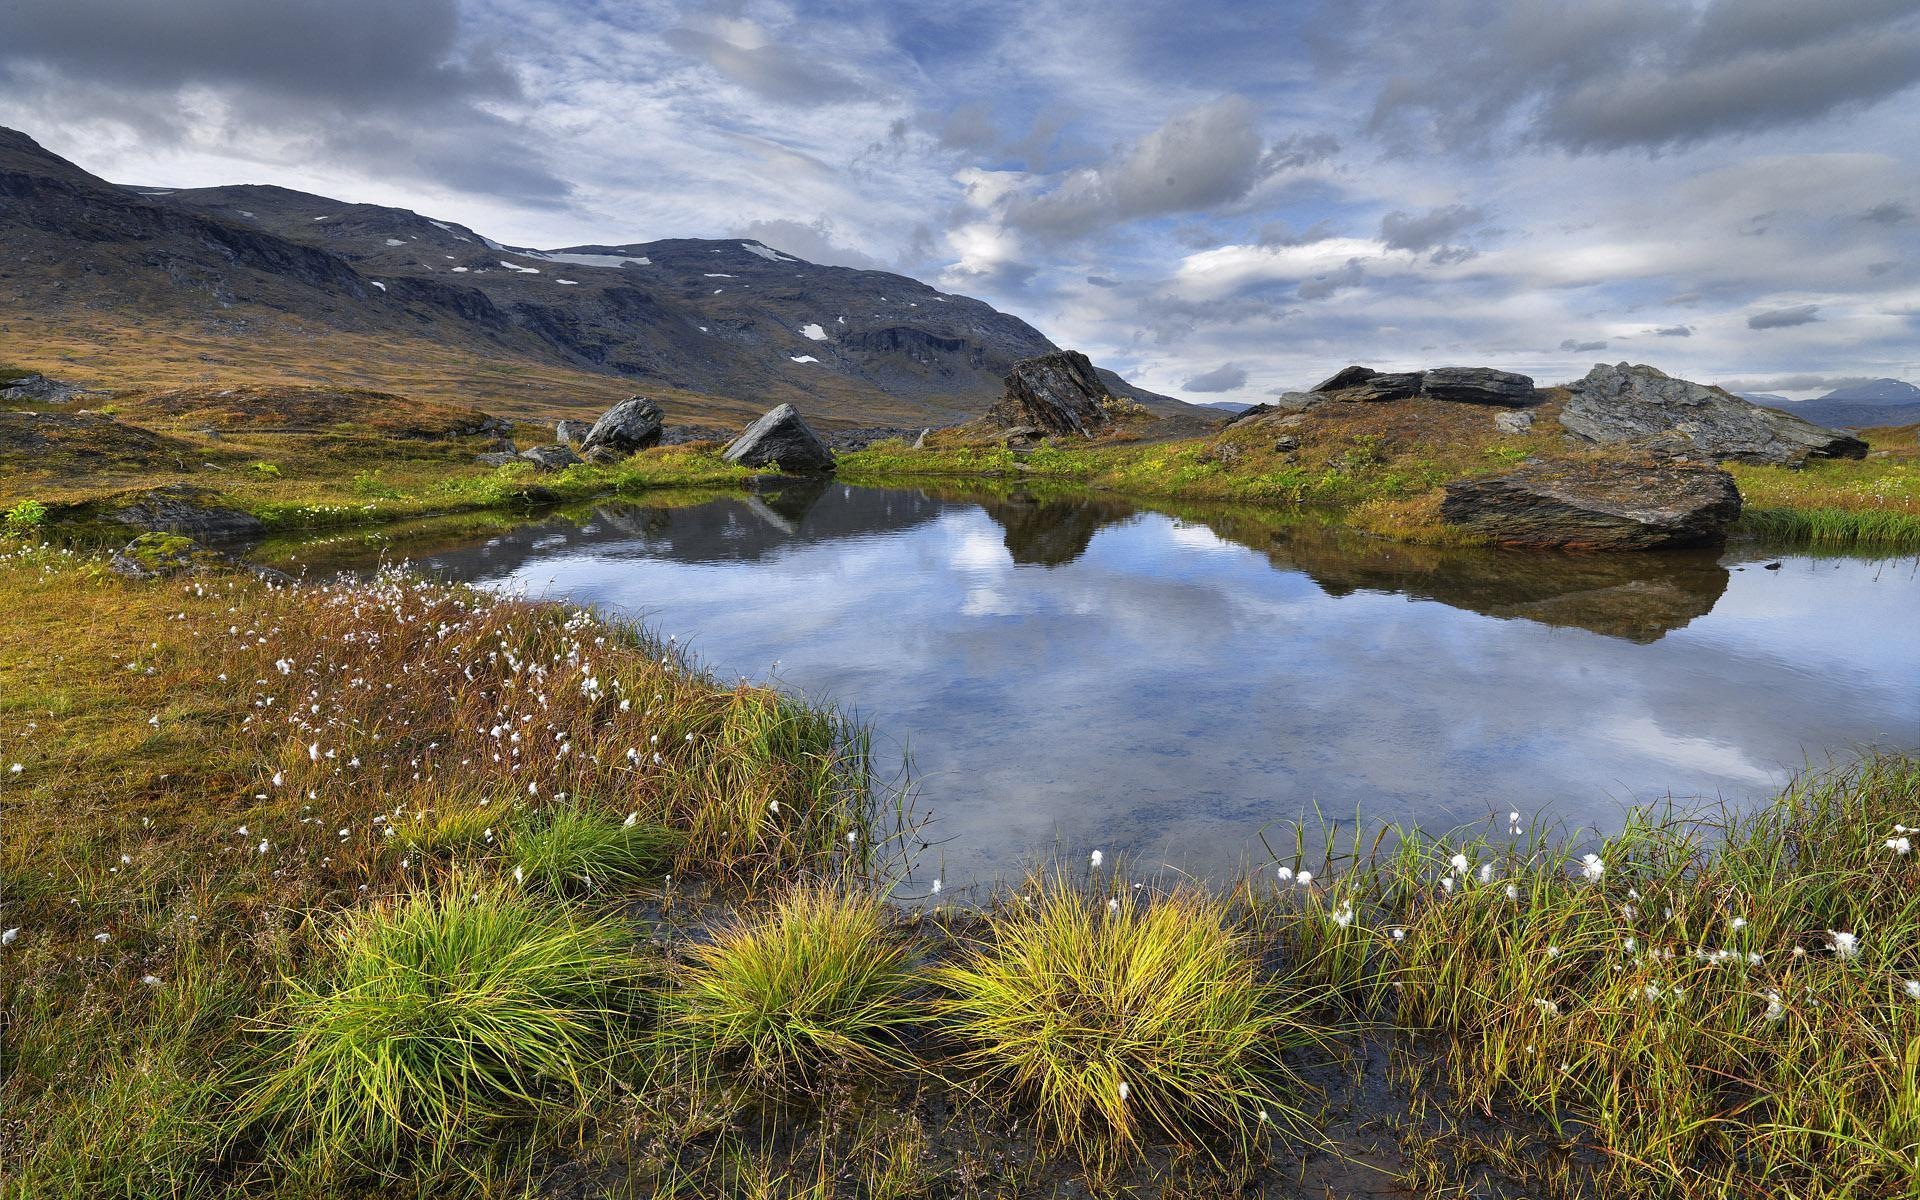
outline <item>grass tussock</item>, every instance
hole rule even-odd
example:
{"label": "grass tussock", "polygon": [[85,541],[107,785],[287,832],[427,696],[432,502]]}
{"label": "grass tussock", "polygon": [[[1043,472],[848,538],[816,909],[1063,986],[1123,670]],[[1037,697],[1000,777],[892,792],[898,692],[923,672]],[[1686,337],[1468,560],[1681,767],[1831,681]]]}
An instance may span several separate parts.
{"label": "grass tussock", "polygon": [[[1764,810],[1715,822],[1642,819],[1594,850],[1578,855],[1563,844],[1507,836],[1456,843],[1408,839],[1385,860],[1335,884],[1349,917],[1337,930],[1338,952],[1309,957],[1359,1010],[1436,1037],[1441,1051],[1411,1084],[1421,1091],[1441,1087],[1467,1106],[1515,1105],[1605,1152],[1592,1178],[1548,1175],[1538,1181],[1547,1195],[1578,1195],[1586,1185],[1605,1195],[1858,1197],[1914,1194],[1920,1187],[1920,879],[1907,826],[1920,812],[1920,760],[1884,757],[1846,773],[1809,776]],[[1302,906],[1288,927],[1326,950],[1325,902]],[[1296,908],[1297,887],[1280,892]]]}
{"label": "grass tussock", "polygon": [[939,1006],[944,1029],[961,1044],[959,1067],[1027,1106],[1059,1142],[1095,1159],[1134,1152],[1152,1137],[1165,1136],[1194,1147],[1216,1145],[1222,1136],[1243,1147],[1267,1124],[1298,1128],[1308,1124],[1299,1094],[1283,1062],[1284,1052],[1323,1040],[1299,994],[1275,987],[1261,967],[1257,945],[1219,900],[1186,888],[1147,902],[1128,894],[1103,897],[1057,875],[1034,880],[1025,892],[996,911],[985,936],[963,959],[934,971],[945,994]]}
{"label": "grass tussock", "polygon": [[279,1140],[280,1152],[350,1157],[391,1172],[404,1154],[437,1159],[489,1124],[524,1117],[594,1090],[616,1049],[637,996],[637,968],[625,923],[536,903],[500,884],[455,877],[443,887],[345,914],[332,926],[316,977],[295,979],[271,1025],[277,1035],[266,1052],[271,1068],[245,1098],[242,1112],[298,1131]]}
{"label": "grass tussock", "polygon": [[893,930],[891,913],[881,900],[805,885],[788,893],[765,915],[738,919],[717,931],[710,942],[693,947],[679,975],[671,1026],[702,1053],[732,1061],[753,1081],[777,1086],[806,1084],[829,1074],[848,1075],[900,1067],[910,1061],[901,1045],[902,1033],[921,1016],[909,1002],[908,946]]}
{"label": "grass tussock", "polygon": [[574,805],[552,807],[538,826],[512,835],[509,852],[517,880],[561,894],[594,894],[631,888],[669,868],[682,838],[669,828],[639,824],[637,812],[622,820]]}

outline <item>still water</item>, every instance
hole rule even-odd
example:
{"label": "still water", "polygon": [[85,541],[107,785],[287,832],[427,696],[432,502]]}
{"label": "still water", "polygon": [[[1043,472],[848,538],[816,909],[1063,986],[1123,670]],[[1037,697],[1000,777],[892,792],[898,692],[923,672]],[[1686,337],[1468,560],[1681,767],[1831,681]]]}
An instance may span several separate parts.
{"label": "still water", "polygon": [[1057,851],[1081,859],[1090,850],[1215,879],[1266,857],[1258,831],[1319,812],[1448,828],[1516,810],[1578,829],[1615,829],[1628,805],[1674,798],[1751,802],[1768,796],[1797,765],[1843,760],[1865,747],[1920,748],[1920,570],[1915,561],[1772,554],[1753,546],[1720,553],[1579,557],[1409,547],[1280,524],[1271,514],[1226,508],[1168,515],[1109,500],[864,489],[831,482],[688,506],[609,505],[413,557],[416,564],[446,576],[590,603],[674,635],[719,677],[764,679],[850,710],[873,726],[882,755],[910,753],[920,811],[933,817],[922,867],[954,885],[1006,876]]}

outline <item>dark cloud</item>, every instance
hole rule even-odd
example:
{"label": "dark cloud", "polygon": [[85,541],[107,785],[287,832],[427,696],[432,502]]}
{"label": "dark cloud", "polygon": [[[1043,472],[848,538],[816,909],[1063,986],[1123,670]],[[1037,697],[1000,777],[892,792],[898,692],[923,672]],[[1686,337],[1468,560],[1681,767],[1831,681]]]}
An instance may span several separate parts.
{"label": "dark cloud", "polygon": [[1750,329],[1761,330],[1798,326],[1819,321],[1817,304],[1808,304],[1765,311],[1749,317],[1746,323]]}
{"label": "dark cloud", "polygon": [[1380,80],[1370,127],[1403,140],[1431,138],[1454,146],[1485,146],[1502,132],[1576,151],[1669,147],[1785,126],[1884,100],[1920,82],[1920,10],[1909,0],[1712,0],[1704,5],[1668,0],[1563,0],[1549,18],[1506,0],[1373,0],[1363,7],[1341,6],[1337,28],[1322,39],[1328,68]]}
{"label": "dark cloud", "polygon": [[933,120],[937,138],[944,147],[980,153],[990,149],[999,141],[999,133],[989,110],[982,104],[964,104]]}
{"label": "dark cloud", "polygon": [[[538,204],[559,201],[571,189],[550,170],[521,128],[484,107],[521,100],[518,79],[494,51],[463,38],[456,0],[294,0],[266,5],[255,0],[64,0],[0,8],[0,90],[33,95],[49,129],[102,121],[123,126],[148,143],[177,144],[194,138],[240,149],[255,139],[295,150],[305,160],[338,162],[372,174],[404,176]],[[217,118],[180,98],[191,89],[205,89],[225,102]]]}
{"label": "dark cloud", "polygon": [[1049,192],[1016,198],[1008,204],[1004,218],[1009,225],[1045,236],[1072,237],[1112,223],[1139,218],[1202,210],[1243,198],[1262,176],[1265,150],[1253,106],[1242,97],[1233,96],[1175,115],[1155,131],[1121,148],[1101,164],[1070,172]]}
{"label": "dark cloud", "polygon": [[1694,331],[1693,326],[1683,325],[1673,325],[1675,326],[1658,327],[1652,331],[1656,336],[1665,337],[1691,337]]}
{"label": "dark cloud", "polygon": [[1364,272],[1358,259],[1349,259],[1340,269],[1301,282],[1295,289],[1295,295],[1301,300],[1316,300],[1326,298],[1341,290],[1359,287],[1365,283]]}
{"label": "dark cloud", "polygon": [[1880,278],[1897,270],[1901,264],[1896,260],[1884,260],[1869,264],[1866,269],[1869,278]]}
{"label": "dark cloud", "polygon": [[803,48],[772,40],[747,45],[721,34],[682,25],[665,32],[662,39],[673,49],[702,61],[726,78],[769,99],[802,106],[813,106],[862,98],[869,94],[867,86]]}
{"label": "dark cloud", "polygon": [[1245,369],[1233,363],[1228,363],[1214,369],[1191,377],[1182,386],[1185,391],[1199,393],[1218,393],[1236,390],[1246,385],[1248,377]]}
{"label": "dark cloud", "polygon": [[1285,221],[1271,222],[1260,227],[1254,235],[1254,241],[1259,245],[1265,247],[1299,246],[1326,240],[1339,236],[1331,221],[1323,219],[1304,230],[1296,230]]}
{"label": "dark cloud", "polygon": [[1608,348],[1609,343],[1605,340],[1581,342],[1574,339],[1566,339],[1560,343],[1558,349],[1563,352],[1573,352],[1582,353],[1603,350]]}
{"label": "dark cloud", "polygon": [[1460,234],[1485,222],[1488,213],[1477,207],[1457,204],[1436,208],[1424,214],[1417,215],[1397,210],[1389,213],[1381,220],[1380,238],[1388,248],[1419,252],[1451,243]]}
{"label": "dark cloud", "polygon": [[731,236],[754,240],[774,249],[814,263],[845,266],[866,270],[886,270],[886,263],[860,250],[840,244],[835,238],[834,226],[823,217],[808,223],[784,219],[757,220],[731,229]]}
{"label": "dark cloud", "polygon": [[1294,134],[1275,140],[1268,148],[1262,160],[1262,174],[1269,174],[1298,169],[1324,161],[1340,151],[1340,143],[1333,135],[1324,133]]}
{"label": "dark cloud", "polygon": [[1085,281],[1091,285],[1105,289],[1117,288],[1121,286],[1119,281],[1102,275],[1087,275]]}
{"label": "dark cloud", "polygon": [[1916,218],[1913,209],[1904,203],[1896,201],[1888,201],[1874,206],[1861,214],[1861,221],[1892,226],[1912,221]]}

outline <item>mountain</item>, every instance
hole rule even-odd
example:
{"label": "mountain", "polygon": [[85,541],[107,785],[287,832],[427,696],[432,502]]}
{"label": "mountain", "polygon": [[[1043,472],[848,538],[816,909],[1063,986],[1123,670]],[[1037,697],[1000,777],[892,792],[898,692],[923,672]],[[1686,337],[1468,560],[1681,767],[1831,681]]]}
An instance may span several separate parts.
{"label": "mountain", "polygon": [[[730,419],[786,400],[828,424],[936,424],[974,416],[1001,395],[1003,377],[1014,360],[1058,348],[1033,326],[971,297],[943,292],[902,275],[810,263],[757,241],[688,239],[541,249],[506,246],[470,228],[407,211],[256,185],[179,189],[113,185],[50,153],[21,132],[0,131],[0,358],[52,369],[48,347],[111,383],[211,382],[258,369],[276,382],[350,382],[402,391],[457,389],[467,401],[517,415],[593,410],[617,392],[658,391],[677,417]],[[1133,387],[1103,370],[1108,386],[1164,414],[1193,413],[1191,405]]]}
{"label": "mountain", "polygon": [[1796,403],[1787,397],[1776,394],[1749,392],[1737,392],[1733,393],[1746,401],[1757,405],[1779,409],[1783,409]]}
{"label": "mountain", "polygon": [[1207,401],[1198,403],[1198,407],[1212,409],[1231,414],[1239,414],[1251,408],[1252,404],[1246,402],[1228,401]]}
{"label": "mountain", "polygon": [[1870,428],[1920,423],[1920,387],[1891,378],[1883,378],[1835,390],[1817,398],[1796,402],[1775,396],[1747,395],[1748,399],[1830,428]]}
{"label": "mountain", "polygon": [[1920,404],[1920,387],[1893,378],[1883,378],[1837,389],[1817,399],[1823,402],[1842,402],[1876,404]]}

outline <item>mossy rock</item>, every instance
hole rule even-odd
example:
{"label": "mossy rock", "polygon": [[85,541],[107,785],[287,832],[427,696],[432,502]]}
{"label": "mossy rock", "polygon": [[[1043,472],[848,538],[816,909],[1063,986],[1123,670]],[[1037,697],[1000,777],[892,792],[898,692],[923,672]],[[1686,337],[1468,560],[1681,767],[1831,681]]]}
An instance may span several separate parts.
{"label": "mossy rock", "polygon": [[110,567],[117,573],[136,579],[152,579],[192,570],[224,564],[227,560],[222,556],[206,549],[190,538],[181,535],[161,532],[147,532],[136,537],[111,558]]}

